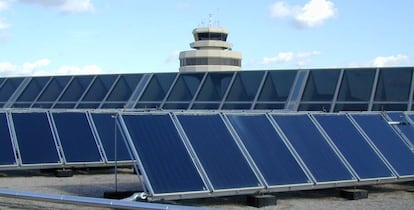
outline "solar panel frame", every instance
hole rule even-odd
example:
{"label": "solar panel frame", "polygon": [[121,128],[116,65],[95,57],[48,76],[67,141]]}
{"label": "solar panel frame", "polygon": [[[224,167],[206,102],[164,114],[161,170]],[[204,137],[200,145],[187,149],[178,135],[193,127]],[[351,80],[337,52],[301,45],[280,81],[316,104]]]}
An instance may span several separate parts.
{"label": "solar panel frame", "polygon": [[[2,134],[8,135],[8,139],[6,138],[2,138],[1,136],[0,141],[10,140],[8,149],[12,149],[11,150],[7,151],[10,153],[7,155],[11,155],[13,159],[10,161],[4,161],[4,163],[0,163],[0,170],[5,169],[15,168],[19,166],[18,161],[17,155],[16,153],[15,140],[12,135],[10,129],[8,113],[6,112],[0,112],[1,117],[2,119],[4,115],[4,120],[6,124],[6,127],[0,126],[1,131],[0,132]],[[1,144],[1,148],[0,149],[4,149],[5,147],[3,146],[7,145],[6,141],[5,144]],[[2,158],[4,155],[3,151],[1,154]]]}
{"label": "solar panel frame", "polygon": [[[226,123],[228,123],[228,126],[240,148],[246,156],[251,162],[258,174],[265,184],[267,189],[265,190],[272,192],[306,189],[313,185],[314,183],[312,179],[308,174],[301,163],[293,153],[289,147],[286,143],[283,137],[282,137],[274,126],[269,117],[265,112],[259,113],[222,113]],[[281,142],[285,147],[286,151],[290,153],[294,161],[296,161],[297,165],[306,177],[308,181],[303,183],[298,182],[298,183],[274,184],[269,184],[263,172],[257,164],[259,164],[255,161],[254,154],[249,153],[249,148],[246,144],[242,139],[240,132],[232,122],[231,117],[233,116],[242,116],[251,117],[258,116],[263,117],[267,120],[268,124],[274,132],[280,138]]]}
{"label": "solar panel frame", "polygon": [[[25,168],[47,168],[62,167],[63,163],[65,162],[60,149],[60,145],[54,134],[51,123],[49,113],[46,111],[36,110],[38,111],[20,110],[13,110],[12,112],[8,112],[8,116],[10,129],[11,131],[12,137],[15,141],[15,147],[18,158],[18,163],[20,167]],[[49,162],[28,163],[24,163],[22,159],[22,142],[18,137],[16,129],[16,123],[14,119],[13,118],[13,114],[33,114],[31,113],[38,114],[45,114],[46,116],[50,134],[52,139],[54,148],[56,151],[56,162],[49,161]]]}
{"label": "solar panel frame", "polygon": [[[388,131],[390,135],[395,135],[397,141],[400,141],[403,145],[402,149],[403,148],[410,151],[405,154],[412,155],[411,159],[414,159],[414,154],[410,153],[411,152],[412,152],[404,141],[394,128],[390,125],[388,123],[384,117],[381,112],[371,112],[367,113],[349,113],[348,116],[352,121],[354,124],[366,138],[373,148],[377,150],[379,154],[383,157],[385,164],[386,162],[400,180],[413,178],[414,177],[414,169],[412,170],[413,174],[409,174],[401,175],[398,171],[398,169],[396,169],[395,164],[396,163],[398,164],[399,161],[396,161],[395,156],[394,157],[388,156],[393,154],[387,153],[390,155],[384,154],[384,150],[379,147],[381,147],[385,148],[384,145],[379,144],[382,142],[375,143],[378,139],[370,137],[373,134],[368,134],[361,124],[358,120],[358,116],[376,116],[374,115],[381,117],[384,121],[389,127]],[[388,126],[384,128],[377,128],[376,131],[382,131],[387,130]],[[385,150],[385,152],[389,151],[389,147],[387,145],[387,150]],[[399,154],[402,154],[400,150]],[[394,160],[390,160],[391,157]]]}
{"label": "solar panel frame", "polygon": [[[199,160],[204,172],[209,179],[212,188],[212,192],[217,196],[222,195],[243,194],[247,194],[256,192],[264,189],[265,185],[263,181],[257,173],[257,170],[254,169],[254,165],[252,169],[251,161],[248,159],[248,155],[245,154],[239,144],[235,140],[235,138],[226,123],[221,114],[212,112],[196,112],[191,111],[187,112],[174,112],[173,114],[177,119],[180,126],[178,126],[183,133],[187,142],[192,148],[194,152],[194,156]],[[252,173],[257,181],[258,186],[238,187],[225,187],[220,189],[214,186],[214,183],[206,168],[206,164],[200,158],[200,154],[197,150],[189,137],[185,127],[179,117],[193,116],[217,116],[223,124],[230,137],[232,142],[236,145],[236,151],[240,152],[241,157],[243,158],[248,168]]]}
{"label": "solar panel frame", "polygon": [[[313,122],[320,125],[320,129],[325,133],[327,139],[332,142],[333,146],[337,149],[339,154],[341,154],[342,158],[348,163],[350,168],[354,174],[360,182],[367,182],[374,181],[377,183],[381,182],[384,180],[389,180],[397,178],[393,171],[382,158],[378,151],[373,148],[371,144],[368,143],[365,136],[358,130],[353,123],[346,114],[342,113],[325,113],[323,114],[313,114],[312,117],[315,121]],[[384,165],[390,174],[389,176],[373,176],[364,178],[360,176],[358,167],[354,167],[352,163],[353,159],[349,160],[347,154],[353,153],[349,156],[355,156],[355,152],[348,151],[347,145],[342,143],[335,139],[334,134],[332,134],[326,126],[326,120],[324,123],[322,118],[330,116],[340,116],[346,118],[345,122],[347,122],[355,129],[353,134],[357,135],[361,138],[363,146],[368,146],[368,148],[372,149],[372,154],[377,155],[373,157],[375,157]],[[361,155],[365,156],[367,153]],[[353,141],[355,145],[355,140],[353,140]],[[364,158],[363,156],[359,159]]]}
{"label": "solar panel frame", "polygon": [[[52,126],[55,137],[59,143],[64,161],[64,164],[70,166],[85,166],[83,165],[96,166],[105,165],[104,157],[102,149],[91,127],[91,125],[87,115],[85,111],[65,111],[53,110],[49,112]],[[67,115],[68,113],[79,114],[84,116],[87,124],[88,124],[88,128],[86,128],[86,132],[90,133],[93,139],[92,146],[96,147],[96,153],[99,157],[99,160],[84,160],[84,158],[72,157],[73,153],[70,155],[68,150],[74,151],[74,148],[68,149],[72,145],[62,142],[62,132],[61,128],[67,129],[67,126],[63,126],[61,127],[57,125],[56,120],[56,116],[62,114]],[[67,134],[66,130],[63,132]],[[80,125],[75,125],[78,126]]]}
{"label": "solar panel frame", "polygon": [[[87,111],[87,115],[90,120],[90,125],[96,139],[99,143],[99,145],[102,149],[102,155],[104,159],[105,163],[111,164],[115,164],[116,161],[118,165],[119,164],[124,164],[128,165],[133,164],[134,160],[133,159],[129,148],[125,141],[125,138],[121,129],[118,122],[119,112]],[[102,138],[105,134],[102,133],[98,127],[98,123],[96,117],[93,117],[97,115],[111,115],[114,124],[113,128],[114,134],[111,136],[118,142],[117,146],[117,154],[114,151],[109,152],[108,150],[111,146],[115,147],[115,143],[108,145],[108,144],[113,142],[107,142]],[[129,158],[128,160],[124,159],[116,159],[120,157],[120,152],[127,150]],[[125,146],[124,150],[120,147],[119,143],[121,143]],[[112,159],[111,154],[113,152],[114,156]],[[108,131],[111,132],[112,130]],[[106,128],[101,128],[104,129]],[[112,137],[107,137],[110,138]]]}
{"label": "solar panel frame", "polygon": [[124,134],[126,143],[129,144],[129,147],[131,154],[135,159],[135,163],[134,167],[140,171],[142,175],[138,177],[143,185],[144,189],[149,195],[148,200],[174,199],[183,199],[205,197],[211,193],[211,189],[206,182],[205,177],[200,170],[197,165],[194,161],[194,157],[192,157],[187,146],[182,137],[172,118],[172,114],[169,112],[164,112],[152,112],[148,114],[153,115],[168,115],[169,118],[179,138],[180,138],[179,142],[183,144],[185,150],[188,154],[191,160],[192,164],[194,164],[196,170],[202,181],[204,186],[204,190],[184,192],[177,192],[159,193],[155,192],[153,188],[148,174],[144,165],[143,159],[140,156],[137,150],[131,135],[124,116],[145,115],[149,113],[135,112],[129,112],[127,113],[123,112],[119,113],[119,125],[122,129]]}
{"label": "solar panel frame", "polygon": [[[315,123],[312,120],[309,113],[306,114],[298,112],[300,113],[269,113],[271,120],[275,123],[275,127],[277,127],[279,131],[281,136],[285,139],[292,148],[295,155],[297,155],[306,170],[309,174],[309,175],[313,180],[316,185],[321,188],[331,186],[338,186],[336,185],[347,186],[354,185],[357,181],[356,176],[352,172],[346,165],[343,160],[337,152],[331,145]],[[294,145],[286,132],[285,128],[283,128],[280,124],[281,121],[279,121],[275,118],[279,116],[306,116],[306,117],[316,129],[316,134],[319,134],[322,140],[322,142],[326,143],[327,148],[331,149],[332,155],[334,155],[341,164],[343,164],[343,169],[348,172],[349,178],[345,179],[341,178],[334,180],[322,180],[318,181],[317,177],[315,176],[315,172],[317,172],[316,168],[311,169],[309,165],[311,163],[305,163],[307,162],[301,153],[301,152],[297,151],[297,146],[299,145]]]}

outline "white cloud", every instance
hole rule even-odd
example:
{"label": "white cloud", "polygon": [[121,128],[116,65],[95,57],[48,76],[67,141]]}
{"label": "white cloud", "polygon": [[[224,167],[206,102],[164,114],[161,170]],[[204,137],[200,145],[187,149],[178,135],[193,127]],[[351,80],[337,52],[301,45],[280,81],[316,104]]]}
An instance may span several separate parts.
{"label": "white cloud", "polygon": [[410,57],[406,55],[398,54],[399,55],[385,56],[379,56],[374,59],[371,62],[371,66],[380,67],[395,66],[407,64],[410,62]]}
{"label": "white cloud", "polygon": [[[1,16],[1,12],[7,10],[9,7],[9,5],[7,1],[4,1],[0,0],[0,14]],[[10,27],[10,24],[9,24],[3,20],[2,19],[0,16],[0,31],[3,30],[4,30]]]}
{"label": "white cloud", "polygon": [[264,57],[262,63],[266,65],[268,64],[277,63],[290,62],[294,57],[294,53],[292,52],[281,52],[276,55],[277,56],[269,57]]}
{"label": "white cloud", "polygon": [[336,16],[337,10],[333,2],[326,0],[311,0],[303,6],[289,5],[282,1],[277,2],[271,5],[270,6],[270,15],[272,18],[279,19],[288,18],[292,20],[296,24],[294,25],[303,28],[314,28],[323,24],[327,20],[332,18]]}
{"label": "white cloud", "polygon": [[4,30],[10,27],[10,25],[0,19],[0,31],[3,30]]}
{"label": "white cloud", "polygon": [[312,58],[321,54],[320,53],[319,51],[310,51],[308,52],[296,52],[298,53],[292,52],[281,52],[276,55],[277,56],[269,57],[264,57],[262,60],[261,64],[268,65],[280,63],[292,63],[298,66],[303,66],[307,65],[312,62]]}
{"label": "white cloud", "polygon": [[8,2],[3,0],[0,0],[0,11],[2,11],[8,9]]}
{"label": "white cloud", "polygon": [[271,5],[270,6],[270,16],[273,18],[282,18],[286,17],[291,16],[299,10],[299,8],[297,7],[293,7],[289,5],[282,1],[278,2],[277,2]]}
{"label": "white cloud", "polygon": [[52,8],[64,13],[77,13],[92,12],[95,10],[93,5],[92,0],[17,0],[24,3],[30,3],[37,4],[41,6],[48,7]]}
{"label": "white cloud", "polygon": [[103,72],[102,68],[96,65],[87,65],[82,67],[72,66],[62,66],[53,74],[60,75],[72,75],[91,74],[102,74]]}
{"label": "white cloud", "polygon": [[20,66],[9,62],[0,62],[0,76],[14,76],[31,75],[35,74],[38,71],[43,71],[43,68],[49,65],[50,64],[50,60],[46,59],[40,59],[40,60],[33,62],[27,62]]}
{"label": "white cloud", "polygon": [[68,75],[95,74],[99,74],[103,73],[102,68],[96,65],[86,65],[82,67],[74,66],[62,66],[54,70],[49,70],[51,62],[49,59],[44,58],[33,62],[26,62],[21,65],[14,64],[9,62],[0,62],[0,76],[29,76],[52,75]]}

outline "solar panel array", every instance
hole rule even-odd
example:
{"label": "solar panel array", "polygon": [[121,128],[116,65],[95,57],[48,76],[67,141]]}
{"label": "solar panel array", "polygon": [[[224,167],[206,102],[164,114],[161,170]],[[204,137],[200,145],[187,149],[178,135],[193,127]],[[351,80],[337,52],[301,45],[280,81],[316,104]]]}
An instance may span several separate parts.
{"label": "solar panel array", "polygon": [[382,113],[339,113],[335,114],[319,113],[196,113],[183,112],[163,113],[125,113],[120,114],[120,124],[125,132],[125,136],[138,167],[142,173],[146,189],[151,199],[176,199],[283,191],[337,187],[364,185],[402,181],[414,180],[414,154],[408,144],[402,137],[403,132],[394,126],[405,126],[413,131],[413,122],[406,123],[414,114],[398,113],[405,118],[397,124]]}
{"label": "solar panel array", "polygon": [[93,75],[0,78],[0,108],[49,109],[151,109],[176,110],[266,110],[317,111],[335,112],[344,111],[409,111],[414,109],[412,104],[414,87],[413,73],[414,67],[399,67],[397,68],[328,69],[251,71],[229,72],[168,73]]}
{"label": "solar panel array", "polygon": [[[114,113],[63,112],[39,111],[15,111],[0,112],[0,170],[40,168],[60,168],[110,166],[113,165],[115,160],[119,161],[120,165],[126,164],[131,165],[133,161],[126,145],[121,137],[115,138],[116,134],[121,135],[120,129],[115,127]],[[114,147],[115,139],[119,142],[117,147]],[[117,148],[116,153],[114,148]]]}
{"label": "solar panel array", "polygon": [[[414,112],[413,100],[414,92],[414,68],[410,67],[392,68],[284,70],[225,72],[168,73],[130,74],[0,78],[0,170],[112,166],[116,164],[133,165],[141,172],[145,190],[151,199],[176,199],[337,187],[414,180]],[[356,113],[342,111],[366,111]]]}
{"label": "solar panel array", "polygon": [[124,164],[133,165],[141,172],[144,185],[150,199],[175,199],[298,190],[361,185],[414,180],[414,154],[412,148],[414,129],[414,113],[397,112],[383,113],[376,112],[364,113],[321,113],[227,112],[134,112],[70,111],[24,111],[11,110],[0,113],[0,170],[35,168],[60,168],[106,166],[114,165],[114,161]]}

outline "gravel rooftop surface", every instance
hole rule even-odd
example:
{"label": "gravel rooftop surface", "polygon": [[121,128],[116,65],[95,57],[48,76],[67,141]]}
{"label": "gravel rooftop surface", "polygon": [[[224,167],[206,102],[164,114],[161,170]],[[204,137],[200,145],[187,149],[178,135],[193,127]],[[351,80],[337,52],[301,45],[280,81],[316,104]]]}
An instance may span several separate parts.
{"label": "gravel rooftop surface", "polygon": [[[373,186],[361,187],[361,189],[367,189],[369,193],[367,199],[355,200],[347,200],[339,196],[338,189],[317,190],[279,193],[274,194],[277,198],[277,205],[264,207],[260,209],[353,209],[370,209],[374,210],[385,209],[414,209],[414,182],[404,182],[406,183],[375,185]],[[54,176],[52,172],[38,171],[0,171],[0,188],[13,190],[56,194],[63,195],[70,195],[103,198],[104,192],[108,192],[115,191],[115,181],[113,169],[94,169],[90,170],[78,170],[74,171],[74,176],[60,178]],[[258,209],[246,205],[246,196],[233,196],[231,197],[209,198],[178,201],[168,201],[169,204],[225,209]],[[0,197],[0,210],[19,209],[102,209],[104,208],[99,208],[28,200]],[[118,191],[143,191],[137,177],[130,168],[121,168],[118,174]]]}

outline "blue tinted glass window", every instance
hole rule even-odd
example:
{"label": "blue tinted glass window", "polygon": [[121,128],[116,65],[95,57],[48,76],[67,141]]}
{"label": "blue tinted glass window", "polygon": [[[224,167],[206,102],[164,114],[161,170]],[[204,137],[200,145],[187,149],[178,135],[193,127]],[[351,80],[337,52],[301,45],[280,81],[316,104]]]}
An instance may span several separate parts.
{"label": "blue tinted glass window", "polygon": [[169,193],[178,192],[201,191],[206,190],[203,182],[195,166],[169,115],[122,115],[133,143],[148,179],[154,193]]}
{"label": "blue tinted glass window", "polygon": [[326,69],[328,70],[311,70],[304,91],[302,98],[302,101],[329,101],[333,100],[333,97],[336,89],[339,76],[341,70]]}
{"label": "blue tinted glass window", "polygon": [[350,164],[352,168],[356,171],[360,178],[364,179],[384,177],[388,177],[392,176],[392,173],[368,143],[356,129],[349,119],[344,115],[313,115],[321,125],[328,135]]}
{"label": "blue tinted glass window", "polygon": [[180,74],[169,96],[168,97],[168,101],[191,101],[193,98],[197,90],[204,75],[204,73],[194,73],[190,74]]}
{"label": "blue tinted glass window", "polygon": [[379,74],[379,78],[376,91],[375,97],[375,101],[408,101],[411,86],[412,72],[412,68],[393,68],[389,69],[384,69],[380,70]]}
{"label": "blue tinted glass window", "polygon": [[108,101],[127,101],[130,97],[133,92],[140,81],[142,77],[142,75],[135,74],[133,75],[121,75],[114,88],[110,94],[107,100]]}
{"label": "blue tinted glass window", "polygon": [[364,131],[375,145],[385,157],[401,176],[406,175],[414,175],[414,165],[412,164],[414,161],[414,154],[392,128],[384,119],[380,114],[364,115],[356,115],[352,115],[352,116],[358,124]]}
{"label": "blue tinted glass window", "polygon": [[141,98],[140,97],[140,101],[163,101],[173,81],[177,74],[175,73],[165,73],[161,74],[154,74],[149,83]]}
{"label": "blue tinted glass window", "polygon": [[67,162],[98,162],[103,161],[101,157],[91,130],[85,114],[83,113],[74,113],[69,112],[65,113],[53,113],[53,117],[65,157]]}
{"label": "blue tinted glass window", "polygon": [[68,87],[65,91],[65,92],[61,98],[60,101],[78,101],[83,94],[93,78],[92,76],[75,76]]}
{"label": "blue tinted glass window", "polygon": [[269,109],[284,109],[285,105],[284,103],[280,104],[280,103],[275,104],[271,103],[257,103],[254,108],[255,109],[260,109],[264,110]]}
{"label": "blue tinted glass window", "polygon": [[338,103],[340,104],[336,104],[335,107],[334,111],[336,112],[343,111],[368,111],[368,104],[344,104]]}
{"label": "blue tinted glass window", "polygon": [[234,73],[230,72],[224,72],[226,73],[218,72],[213,72],[208,74],[205,81],[202,86],[200,91],[196,99],[196,101],[221,101],[223,98],[228,88],[228,86],[232,78]]}
{"label": "blue tinted glass window", "polygon": [[[115,138],[116,138],[116,146],[117,150],[116,155],[116,160],[120,161],[125,160],[132,160],[124,140],[120,132],[118,127],[115,129],[116,114],[112,114],[94,113],[92,116],[93,120],[99,136],[102,144],[104,148],[106,156],[109,161],[115,161]],[[115,132],[117,132],[116,137],[115,137]]]}
{"label": "blue tinted glass window", "polygon": [[223,105],[222,109],[232,110],[233,109],[239,109],[246,110],[251,108],[251,103],[227,103]]}
{"label": "blue tinted glass window", "polygon": [[273,115],[273,117],[279,125],[288,139],[304,162],[308,167],[315,178],[319,182],[349,180],[353,179],[353,177],[333,150],[312,122],[307,115]]}
{"label": "blue tinted glass window", "polygon": [[229,94],[226,100],[227,101],[253,101],[253,100],[257,94],[257,92],[263,78],[264,72],[262,71],[252,71],[250,72],[238,72],[230,90]]}
{"label": "blue tinted glass window", "polygon": [[12,165],[16,164],[16,160],[15,158],[14,151],[11,140],[7,122],[6,115],[5,113],[0,113],[0,161],[0,165]]}
{"label": "blue tinted glass window", "polygon": [[390,103],[377,103],[372,106],[372,111],[406,111],[408,109],[408,105],[407,103],[403,104],[396,103],[398,104]]}
{"label": "blue tinted glass window", "polygon": [[22,82],[24,78],[7,78],[6,80],[0,88],[0,102],[7,102],[10,97],[19,86],[21,82]]}
{"label": "blue tinted glass window", "polygon": [[247,162],[219,115],[198,115],[196,116],[184,115],[177,116],[183,127],[185,132],[209,178],[212,184],[215,189],[224,189],[250,187],[255,187],[260,186],[259,182]]}
{"label": "blue tinted glass window", "polygon": [[98,75],[93,82],[93,83],[87,93],[82,100],[83,101],[102,101],[106,95],[107,95],[115,80],[117,76],[115,75]]}
{"label": "blue tinted glass window", "polygon": [[290,92],[297,73],[297,71],[285,70],[283,71],[269,71],[269,72],[262,89],[259,96],[258,101],[286,101],[288,97]]}
{"label": "blue tinted glass window", "polygon": [[30,83],[26,86],[24,90],[17,100],[18,102],[22,102],[26,101],[33,102],[39,94],[46,84],[50,79],[50,77],[35,77],[31,79]]}
{"label": "blue tinted glass window", "polygon": [[190,108],[193,109],[205,109],[209,110],[214,109],[218,109],[220,105],[220,103],[196,103]]}
{"label": "blue tinted glass window", "polygon": [[322,104],[316,103],[303,103],[299,106],[299,110],[302,111],[316,111],[329,112],[330,110],[331,104],[325,103],[320,103]]}
{"label": "blue tinted glass window", "polygon": [[366,101],[370,100],[373,84],[375,77],[375,69],[365,69],[357,70],[351,69],[349,70],[345,70],[338,96],[337,101]]}
{"label": "blue tinted glass window", "polygon": [[247,115],[228,115],[229,119],[243,143],[269,185],[279,185],[292,184],[305,183],[309,182],[307,177],[278,134],[268,120],[265,115],[245,116]]}
{"label": "blue tinted glass window", "polygon": [[47,87],[43,92],[39,98],[39,101],[55,101],[57,98],[61,93],[70,79],[70,77],[68,76],[65,76],[61,77],[53,77],[52,81],[49,83]]}
{"label": "blue tinted glass window", "polygon": [[60,161],[55,143],[46,113],[13,113],[12,116],[16,135],[22,162],[24,164],[31,164],[54,163],[59,163]]}

